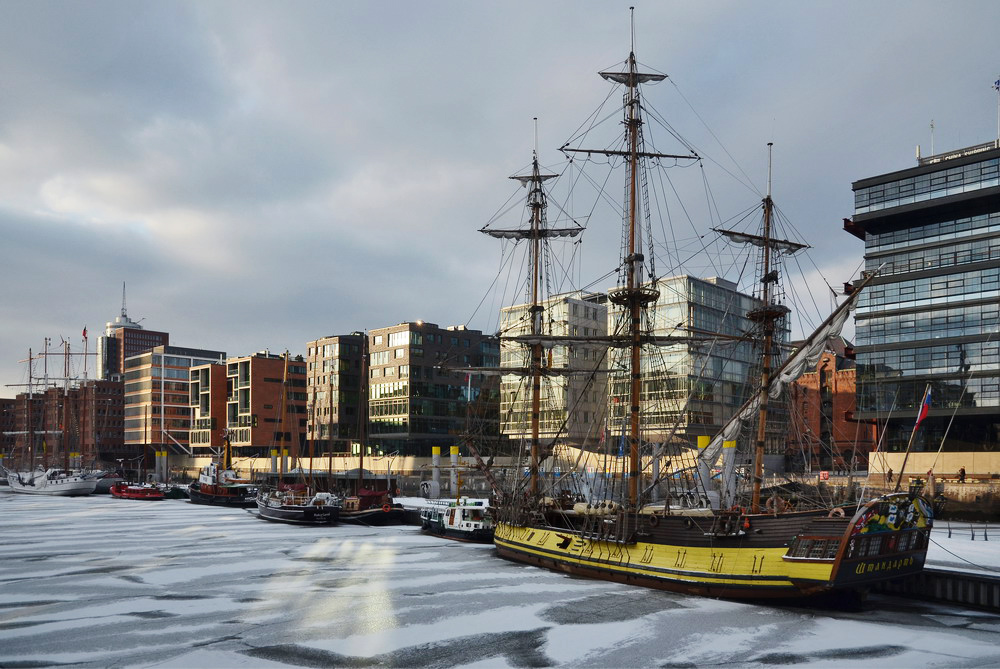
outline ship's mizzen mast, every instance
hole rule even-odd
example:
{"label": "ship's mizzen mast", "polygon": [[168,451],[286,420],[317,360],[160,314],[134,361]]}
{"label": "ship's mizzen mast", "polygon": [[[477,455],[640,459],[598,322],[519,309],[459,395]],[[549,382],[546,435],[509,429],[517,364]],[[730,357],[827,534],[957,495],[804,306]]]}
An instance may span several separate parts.
{"label": "ship's mizzen mast", "polygon": [[776,280],[776,276],[772,277],[770,268],[771,236],[771,224],[773,209],[773,202],[771,196],[771,151],[773,144],[768,142],[768,165],[767,192],[763,202],[764,217],[763,238],[762,307],[748,315],[755,320],[759,320],[763,327],[763,346],[758,427],[755,444],[753,488],[751,507],[753,513],[759,513],[765,444],[771,367],[771,354],[776,320],[787,312],[787,308],[771,304],[771,286]]}
{"label": "ship's mizzen mast", "polygon": [[[777,322],[789,312],[788,308],[776,300],[774,286],[778,280],[778,269],[772,270],[772,254],[792,254],[808,246],[790,241],[772,238],[772,224],[774,208],[771,192],[771,155],[773,144],[768,142],[768,169],[766,194],[762,201],[763,215],[763,232],[761,236],[720,229],[716,231],[736,242],[749,244],[760,247],[762,251],[761,284],[761,305],[747,313],[747,318],[757,323],[760,328],[762,344],[761,377],[756,403],[758,421],[754,447],[754,471],[752,487],[751,508],[752,513],[759,513],[769,404],[769,399],[773,396],[772,387],[773,348]],[[747,404],[737,413],[740,418],[746,418],[752,410]],[[723,431],[728,429],[729,423]]]}

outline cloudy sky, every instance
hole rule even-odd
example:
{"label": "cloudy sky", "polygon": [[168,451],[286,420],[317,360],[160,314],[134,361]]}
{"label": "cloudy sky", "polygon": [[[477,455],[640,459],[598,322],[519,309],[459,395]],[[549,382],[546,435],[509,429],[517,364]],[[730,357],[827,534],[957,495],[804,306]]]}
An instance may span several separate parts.
{"label": "cloudy sky", "polygon": [[[121,282],[127,282],[128,315],[150,329],[170,331],[172,344],[244,354],[263,349],[303,353],[306,340],[417,319],[489,330],[497,319],[479,304],[497,272],[498,243],[476,232],[511,195],[509,176],[528,164],[533,143],[532,117],[539,117],[539,155],[543,162],[558,162],[558,149],[609,92],[596,71],[616,66],[628,54],[628,3],[573,1],[531,2],[142,2],[20,2],[0,0],[0,274],[4,288],[0,324],[0,384],[23,383],[27,350],[66,336],[79,350],[81,328],[88,325],[92,342],[121,308]],[[997,130],[997,96],[990,84],[1000,75],[1000,2],[831,2],[636,2],[636,55],[672,79],[647,93],[664,116],[683,115],[685,135],[734,174],[744,173],[763,188],[767,141],[775,142],[774,197],[789,220],[814,247],[813,261],[833,285],[847,280],[860,263],[862,243],[841,231],[841,219],[852,214],[851,181],[913,165],[916,144],[930,153],[932,118],[937,152],[993,140]],[[712,188],[723,219],[751,205],[760,194],[732,179]],[[586,267],[609,242],[617,247],[617,222],[592,221],[582,258]]]}

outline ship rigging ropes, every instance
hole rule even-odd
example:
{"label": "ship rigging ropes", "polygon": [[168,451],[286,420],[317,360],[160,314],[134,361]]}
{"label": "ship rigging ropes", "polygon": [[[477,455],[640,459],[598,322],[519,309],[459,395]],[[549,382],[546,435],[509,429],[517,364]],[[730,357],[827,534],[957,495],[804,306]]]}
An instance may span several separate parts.
{"label": "ship rigging ropes", "polygon": [[[517,287],[519,310],[504,310],[498,332],[507,339],[502,345],[504,428],[510,435],[527,434],[530,415],[528,378],[532,365],[529,347],[542,346],[541,440],[545,443],[540,465],[552,475],[543,478],[544,494],[555,496],[565,490],[590,499],[623,499],[630,408],[627,352],[613,345],[626,335],[660,346],[643,347],[640,383],[642,472],[651,485],[643,493],[669,491],[672,484],[685,491],[695,488],[696,451],[677,437],[679,429],[702,425],[709,434],[727,417],[714,414],[713,407],[738,408],[736,414],[754,419],[756,389],[745,381],[761,351],[754,352],[752,342],[765,332],[762,319],[747,326],[739,318],[746,310],[733,291],[729,303],[715,305],[715,320],[700,322],[679,307],[691,298],[685,290],[659,278],[685,275],[734,278],[759,300],[766,284],[769,300],[760,310],[773,312],[788,299],[777,280],[785,277],[782,257],[806,249],[776,207],[769,236],[758,235],[760,204],[743,211],[735,225],[723,221],[706,175],[703,155],[646,102],[641,86],[666,80],[664,73],[639,73],[631,56],[623,71],[599,73],[616,86],[561,148],[568,161],[560,170],[541,171],[535,158],[531,172],[513,177],[530,192],[519,226],[499,226],[498,219],[516,208],[513,197],[481,232],[504,241],[504,256],[496,282],[506,271],[506,288]],[[616,270],[620,297],[609,304],[616,330],[599,342],[561,332],[548,310],[548,297],[568,290],[579,255],[583,226],[576,221],[588,221],[588,243],[609,241],[611,220],[625,223],[621,227],[621,260]],[[569,418],[584,394],[606,383],[612,401],[593,413],[581,449],[561,449],[553,446],[567,435]],[[578,349],[589,346],[601,350],[586,391],[580,391],[559,368]],[[699,178],[706,197],[703,212],[681,201],[679,178]],[[777,371],[770,390],[778,396],[797,368],[812,361],[812,352]],[[673,152],[659,152],[644,122],[663,129],[682,148]],[[724,426],[711,448],[717,458],[723,440],[736,440],[754,421]],[[765,271],[764,261],[733,253],[734,245],[766,248],[774,254]],[[585,147],[609,122],[619,126],[612,141],[599,149]],[[627,304],[641,302],[641,333],[630,332],[626,322]],[[582,216],[572,217],[570,203],[581,201],[584,187],[593,189],[592,207]],[[535,278],[514,279],[515,249],[521,246],[523,265],[534,265]],[[774,352],[779,363],[790,326],[780,313]],[[566,186],[567,193],[558,206],[542,186]],[[553,242],[570,242],[568,264],[550,247]],[[532,300],[542,307],[541,329],[532,331]],[[544,212],[550,206],[559,211],[560,222],[550,226]],[[609,274],[585,286],[604,292]],[[584,472],[609,472],[606,481],[595,477],[588,486]],[[635,296],[645,291],[660,298],[647,303]],[[612,169],[627,165],[624,178],[612,178]],[[620,95],[622,83],[628,89],[610,112],[605,109]],[[706,262],[706,268],[692,269],[697,258]],[[690,340],[694,334],[705,339],[700,347]],[[690,231],[689,239],[677,233],[686,226]],[[521,455],[526,455],[525,439],[519,440]],[[706,159],[739,180],[722,164]],[[706,241],[715,231],[719,241]],[[698,172],[683,169],[698,164]]]}

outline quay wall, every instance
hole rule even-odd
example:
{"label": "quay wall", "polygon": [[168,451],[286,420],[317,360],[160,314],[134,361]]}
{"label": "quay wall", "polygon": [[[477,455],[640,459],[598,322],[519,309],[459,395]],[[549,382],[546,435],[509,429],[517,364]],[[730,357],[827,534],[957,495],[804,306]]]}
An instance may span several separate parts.
{"label": "quay wall", "polygon": [[1000,613],[1000,577],[981,574],[976,574],[929,568],[925,568],[921,573],[908,578],[884,583],[875,588],[877,592],[918,599],[945,602]]}

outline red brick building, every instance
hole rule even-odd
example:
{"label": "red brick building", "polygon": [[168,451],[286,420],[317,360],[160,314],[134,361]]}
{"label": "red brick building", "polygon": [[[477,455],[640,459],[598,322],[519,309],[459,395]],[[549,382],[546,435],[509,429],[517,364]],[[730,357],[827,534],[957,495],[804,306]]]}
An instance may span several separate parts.
{"label": "red brick building", "polygon": [[15,425],[15,400],[7,398],[0,398],[0,455],[7,458],[13,450],[16,442]]}
{"label": "red brick building", "polygon": [[868,456],[876,444],[876,428],[871,422],[854,420],[856,405],[855,365],[851,345],[842,339],[830,343],[813,372],[807,372],[789,387],[789,402],[790,426],[786,451],[786,470],[791,471],[842,471],[850,469],[867,470]]}
{"label": "red brick building", "polygon": [[28,393],[19,394],[12,402],[14,440],[8,458],[12,466],[28,466],[29,449],[34,451],[34,464],[44,466],[89,466],[96,464],[108,466],[124,454],[123,431],[124,412],[123,385],[120,381],[99,381],[89,380],[68,388],[52,387],[32,393],[30,400]]}

